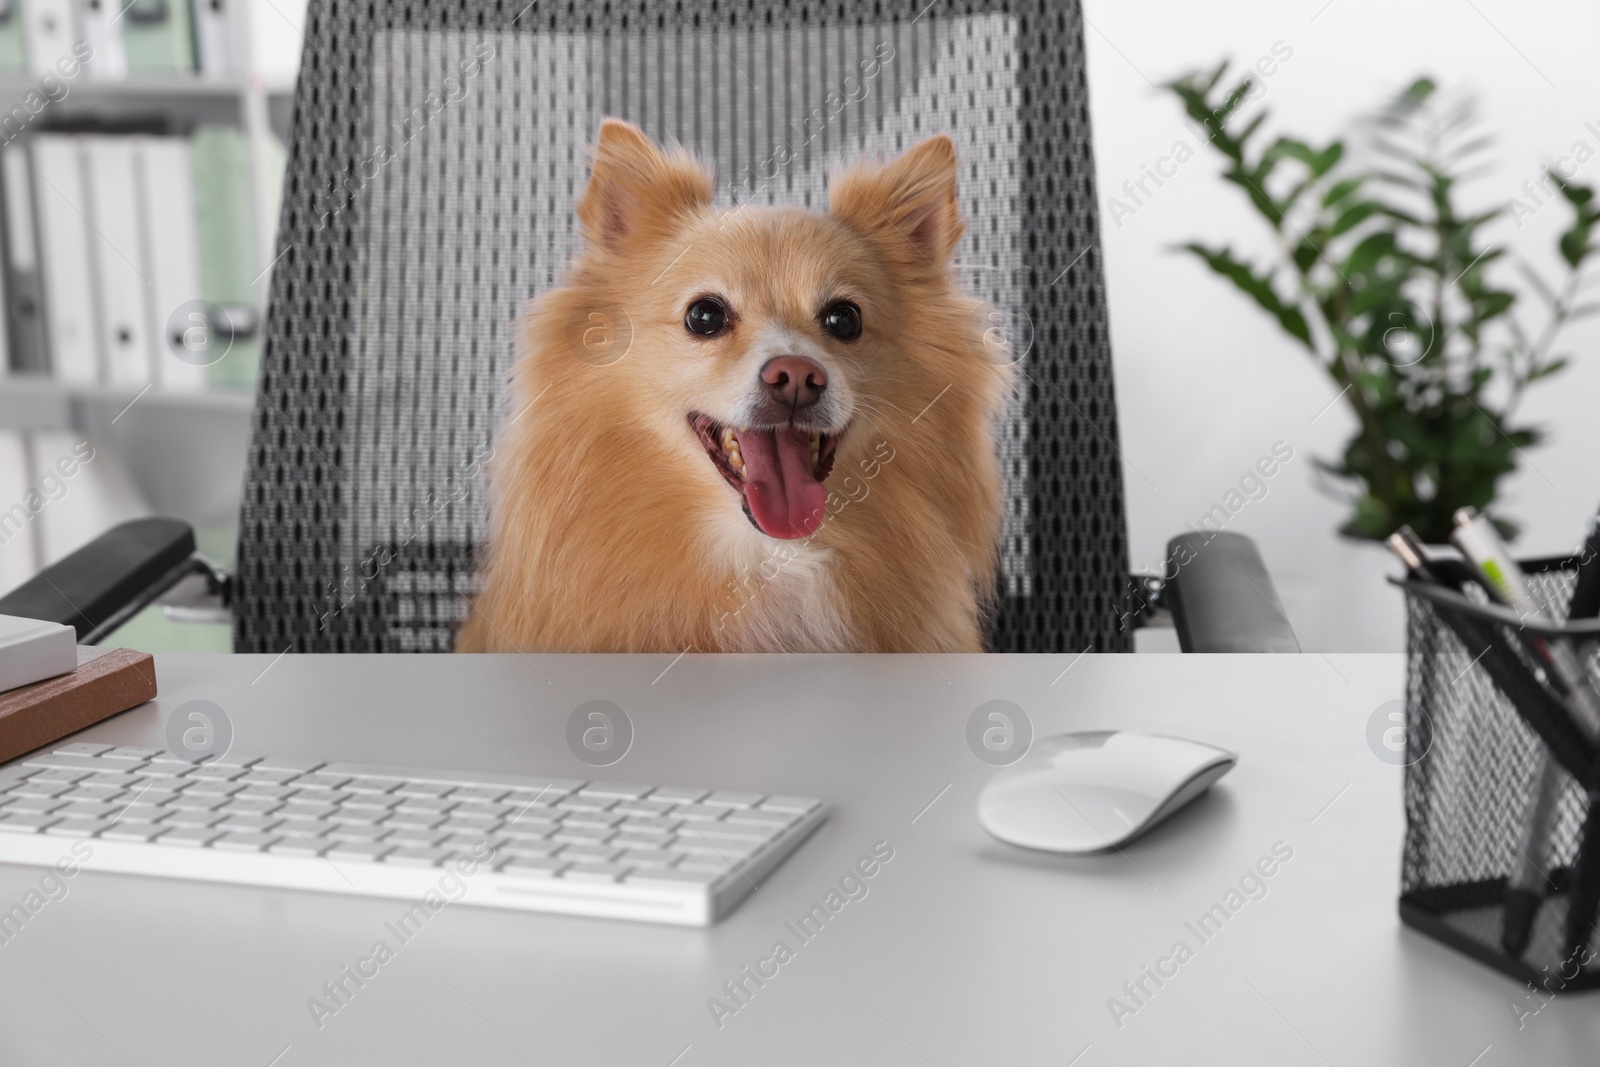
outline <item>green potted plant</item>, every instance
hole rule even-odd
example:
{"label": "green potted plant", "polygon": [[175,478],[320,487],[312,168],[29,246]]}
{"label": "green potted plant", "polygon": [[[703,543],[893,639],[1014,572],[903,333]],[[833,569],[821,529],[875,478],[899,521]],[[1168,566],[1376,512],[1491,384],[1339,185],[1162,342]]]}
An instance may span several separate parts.
{"label": "green potted plant", "polygon": [[1468,505],[1489,514],[1508,537],[1516,525],[1493,510],[1498,485],[1543,433],[1515,419],[1515,409],[1526,387],[1560,371],[1568,360],[1553,349],[1563,326],[1600,308],[1582,299],[1583,267],[1596,250],[1595,229],[1600,213],[1591,190],[1547,169],[1543,190],[1572,217],[1558,244],[1567,275],[1553,286],[1528,264],[1517,264],[1524,286],[1545,305],[1544,321],[1536,332],[1525,331],[1516,313],[1522,293],[1501,283],[1505,249],[1483,240],[1480,231],[1506,209],[1459,210],[1459,184],[1478,164],[1487,141],[1479,132],[1471,99],[1445,100],[1428,78],[1415,81],[1372,120],[1374,165],[1355,166],[1338,139],[1320,146],[1292,137],[1263,138],[1264,111],[1243,123],[1239,112],[1250,91],[1249,81],[1225,86],[1227,64],[1192,74],[1167,85],[1224,161],[1223,178],[1237,187],[1278,240],[1277,262],[1262,267],[1227,247],[1194,242],[1181,246],[1257,303],[1329,373],[1359,424],[1337,461],[1316,460],[1320,470],[1347,491],[1352,511],[1340,531],[1356,538],[1381,539],[1405,523],[1434,544],[1447,541],[1455,509]]}

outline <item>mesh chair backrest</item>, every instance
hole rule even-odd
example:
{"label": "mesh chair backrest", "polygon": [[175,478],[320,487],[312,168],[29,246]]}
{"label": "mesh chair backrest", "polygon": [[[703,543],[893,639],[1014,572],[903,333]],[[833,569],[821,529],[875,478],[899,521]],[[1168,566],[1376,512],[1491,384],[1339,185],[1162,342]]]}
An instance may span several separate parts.
{"label": "mesh chair backrest", "polygon": [[658,141],[677,140],[716,165],[721,200],[826,207],[825,174],[865,152],[891,154],[938,130],[953,134],[962,154],[961,195],[970,226],[956,257],[966,287],[990,301],[1023,374],[1000,431],[1008,502],[999,603],[990,638],[997,651],[1124,650],[1116,606],[1126,587],[1125,522],[1097,227],[1080,17],[1075,3],[833,2],[516,3],[310,0],[241,522],[234,644],[242,652],[447,650],[472,585],[471,552],[485,535],[482,464],[503,405],[514,322],[527,300],[547,288],[575,250],[573,204],[587,177],[586,151],[604,115],[630,118]]}

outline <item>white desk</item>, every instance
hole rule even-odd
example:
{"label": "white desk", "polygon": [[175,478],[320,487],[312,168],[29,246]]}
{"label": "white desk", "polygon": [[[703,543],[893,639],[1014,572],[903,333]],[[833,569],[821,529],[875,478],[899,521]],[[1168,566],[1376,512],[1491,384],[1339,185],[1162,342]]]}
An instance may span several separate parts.
{"label": "white desk", "polygon": [[[158,664],[161,699],[81,734],[82,739],[160,746],[164,714],[188,698],[212,699],[232,717],[235,751],[378,762],[530,771],[819,795],[834,805],[834,817],[726,921],[706,931],[447,907],[403,945],[387,929],[401,902],[142,879],[84,871],[0,951],[0,1062],[8,1065],[613,1064],[1111,1065],[1202,1064],[1489,1067],[1594,1063],[1600,1058],[1600,998],[1578,994],[1551,1004],[1519,1030],[1509,1005],[1518,985],[1400,926],[1397,916],[1401,772],[1367,750],[1367,716],[1402,690],[1399,656],[1269,657],[683,657],[167,657]],[[1072,859],[1025,853],[990,841],[974,821],[975,796],[992,771],[966,749],[964,726],[974,707],[996,697],[1021,703],[1042,733],[1115,726],[1189,734],[1239,751],[1240,765],[1207,797],[1122,854]],[[637,737],[623,762],[597,773],[567,751],[563,728],[573,707],[599,697],[628,709]],[[895,856],[813,941],[801,945],[786,928],[878,841],[889,841]],[[1187,928],[1281,840],[1294,850],[1254,899],[1203,944]],[[783,938],[795,954],[719,1031],[706,1002]],[[306,1001],[384,938],[395,955],[318,1030]],[[1106,1003],[1181,940],[1195,951],[1119,1030]],[[39,871],[0,865],[0,906],[8,907],[37,883]]]}

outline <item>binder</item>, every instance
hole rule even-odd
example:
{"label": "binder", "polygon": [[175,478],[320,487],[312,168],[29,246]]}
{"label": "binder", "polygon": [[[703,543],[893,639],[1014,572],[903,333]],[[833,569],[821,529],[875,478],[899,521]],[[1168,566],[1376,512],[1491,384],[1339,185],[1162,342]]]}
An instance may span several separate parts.
{"label": "binder", "polygon": [[235,4],[244,0],[194,0],[198,61],[201,74],[206,80],[225,80],[234,74],[232,13]]}
{"label": "binder", "polygon": [[98,348],[104,359],[107,385],[136,390],[150,384],[152,371],[151,346],[146,311],[151,285],[143,266],[145,259],[139,221],[139,202],[134,163],[134,137],[97,135],[84,138],[89,184],[89,219],[95,229],[89,241],[100,310]]}
{"label": "binder", "polygon": [[27,72],[27,56],[25,22],[21,0],[0,0],[0,74],[22,74]]}
{"label": "binder", "polygon": [[189,0],[133,0],[125,6],[121,19],[128,73],[133,76],[191,73],[195,70],[192,20]]}
{"label": "binder", "polygon": [[28,151],[24,144],[14,143],[0,149],[0,198],[4,203],[4,283],[6,298],[6,332],[12,370],[22,373],[47,374],[50,368],[46,338],[46,325],[36,244],[33,182]]}
{"label": "binder", "polygon": [[76,37],[73,0],[11,0],[20,4],[25,22],[26,49],[31,73],[37,76],[53,72],[56,61],[72,54],[72,44]]}
{"label": "binder", "polygon": [[[202,294],[205,299],[224,308],[241,307],[255,311],[259,306],[253,285],[258,271],[250,190],[252,184],[248,148],[239,129],[218,125],[197,126],[191,141]],[[252,337],[234,340],[226,355],[208,369],[210,383],[215,388],[249,391],[256,387],[259,358],[259,338]]]}
{"label": "binder", "polygon": [[148,137],[139,144],[141,218],[145,227],[146,273],[151,280],[148,319],[157,388],[182,391],[203,391],[208,380],[207,367],[182,359],[184,330],[190,325],[187,314],[201,298],[199,260],[190,148],[187,139],[175,137]]}
{"label": "binder", "polygon": [[94,385],[99,381],[99,361],[96,349],[96,315],[92,289],[86,187],[79,136],[39,133],[32,141],[38,228],[38,250],[41,255],[46,329],[51,370],[58,380],[73,385]]}
{"label": "binder", "polygon": [[124,0],[79,0],[78,15],[83,37],[92,48],[92,59],[82,65],[88,79],[96,82],[125,80],[128,73],[127,56],[123,41],[123,25],[127,16],[121,13]]}

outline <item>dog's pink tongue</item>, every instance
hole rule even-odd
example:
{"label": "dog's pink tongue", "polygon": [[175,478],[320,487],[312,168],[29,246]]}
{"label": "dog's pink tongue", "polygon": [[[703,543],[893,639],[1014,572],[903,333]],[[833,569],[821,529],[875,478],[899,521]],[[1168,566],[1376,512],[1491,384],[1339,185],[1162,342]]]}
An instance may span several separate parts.
{"label": "dog's pink tongue", "polygon": [[814,475],[810,457],[810,434],[792,427],[779,430],[738,430],[736,435],[745,466],[746,496],[753,518],[763,532],[775,538],[792,539],[808,536],[820,525],[826,502],[826,488]]}

